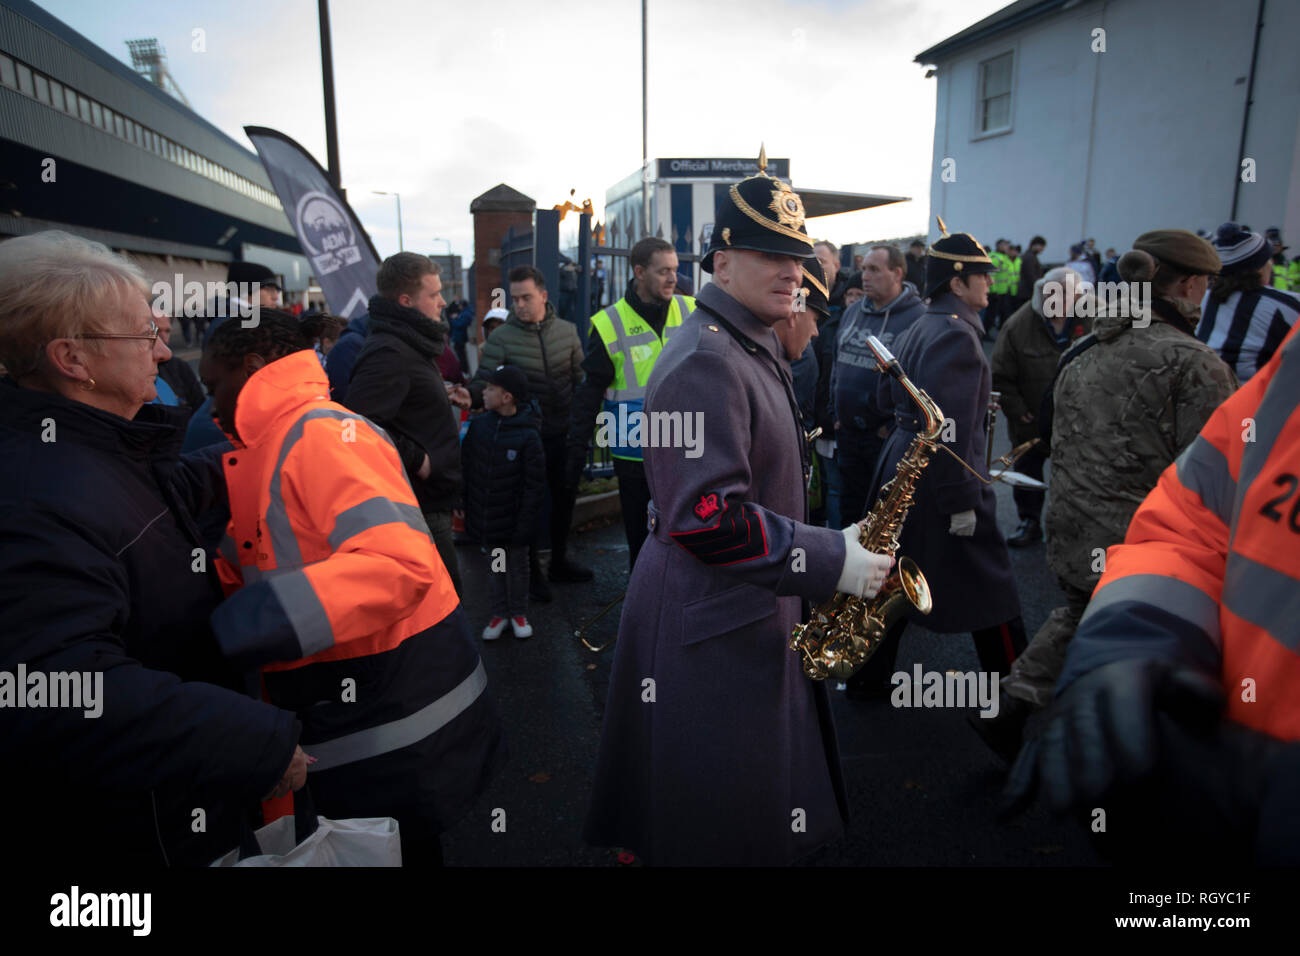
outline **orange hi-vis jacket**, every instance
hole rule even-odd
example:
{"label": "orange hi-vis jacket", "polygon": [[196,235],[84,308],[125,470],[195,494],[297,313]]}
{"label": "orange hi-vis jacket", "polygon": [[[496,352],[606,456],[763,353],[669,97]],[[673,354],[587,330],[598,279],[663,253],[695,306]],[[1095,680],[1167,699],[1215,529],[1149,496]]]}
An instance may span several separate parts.
{"label": "orange hi-vis jacket", "polygon": [[1154,656],[1177,661],[1218,677],[1226,693],[1229,719],[1286,741],[1300,738],[1300,330],[1294,328],[1271,361],[1214,412],[1198,436],[1161,477],[1132,519],[1124,543],[1109,549],[1104,572],[1072,643],[1057,693],[1082,674],[1117,659]]}
{"label": "orange hi-vis jacket", "polygon": [[[499,721],[486,689],[486,676],[450,578],[437,552],[394,445],[384,430],[328,399],[328,380],[314,352],[305,349],[268,364],[248,378],[235,410],[236,449],[223,455],[232,518],[216,564],[230,597],[212,614],[213,631],[226,658],[248,667],[260,667],[268,699],[297,713],[305,726],[300,746],[319,761],[310,768],[314,802],[329,817],[392,815],[407,829],[441,831],[474,800],[501,757]],[[386,782],[382,789],[368,785],[378,773]],[[409,787],[392,783],[404,775]]]}
{"label": "orange hi-vis jacket", "polygon": [[[243,447],[222,456],[233,516],[221,548],[223,581],[262,586],[242,591],[244,606],[255,595],[260,598],[256,624],[241,636],[268,671],[291,669],[322,661],[342,660],[389,650],[450,614],[459,603],[452,582],[437,552],[394,447],[388,436],[366,419],[328,400],[328,382],[313,352],[301,350],[255,372],[240,394],[234,422]],[[228,657],[239,658],[238,634],[224,645]]]}

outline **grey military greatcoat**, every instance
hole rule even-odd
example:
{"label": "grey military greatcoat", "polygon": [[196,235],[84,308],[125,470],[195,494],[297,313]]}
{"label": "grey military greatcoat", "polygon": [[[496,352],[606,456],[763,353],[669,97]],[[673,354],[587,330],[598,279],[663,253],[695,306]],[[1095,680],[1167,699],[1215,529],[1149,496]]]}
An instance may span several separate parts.
{"label": "grey military greatcoat", "polygon": [[[911,619],[925,628],[945,634],[992,628],[1020,615],[1018,594],[1006,544],[997,524],[995,492],[941,450],[936,450],[917,484],[914,501],[903,527],[898,554],[916,560],[931,590],[934,608],[927,617],[912,612]],[[982,326],[978,314],[954,296],[944,293],[934,299],[927,312],[896,340],[893,350],[904,372],[941,407],[944,417],[951,420],[946,446],[987,479],[987,433],[985,425],[991,386],[991,370],[981,345]],[[875,502],[884,483],[895,476],[898,465],[923,424],[918,406],[895,379],[883,375],[876,397],[883,411],[895,415],[896,426],[880,455],[868,506]],[[951,515],[971,509],[976,513],[976,531],[970,538],[950,535]]]}
{"label": "grey military greatcoat", "polygon": [[[845,544],[840,531],[807,525],[800,443],[804,440],[788,396],[788,372],[775,333],[714,284],[702,289],[696,308],[665,347],[649,381],[645,410],[699,417],[704,428],[698,458],[680,448],[646,447],[645,466],[652,497],[651,532],[634,568],[620,626],[586,832],[590,843],[628,847],[655,865],[787,864],[841,834],[846,813],[835,738],[824,685],[808,680],[789,644],[792,627],[801,619],[801,599],[819,602],[832,595],[844,562]],[[727,331],[728,321],[745,341]]]}

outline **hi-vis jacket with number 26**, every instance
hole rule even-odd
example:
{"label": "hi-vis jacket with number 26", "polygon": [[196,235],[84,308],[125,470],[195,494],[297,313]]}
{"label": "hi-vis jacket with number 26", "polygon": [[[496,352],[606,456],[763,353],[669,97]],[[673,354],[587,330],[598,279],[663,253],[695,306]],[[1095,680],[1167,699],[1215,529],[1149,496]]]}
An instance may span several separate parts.
{"label": "hi-vis jacket with number 26", "polygon": [[1134,516],[1124,542],[1107,551],[1106,569],[1071,646],[1057,694],[1080,675],[1115,660],[1150,656],[1175,660],[1219,678],[1227,695],[1229,719],[1284,740],[1300,740],[1300,334],[1294,328],[1272,360],[1212,414],[1200,433],[1167,470]]}
{"label": "hi-vis jacket with number 26", "polygon": [[486,690],[486,677],[450,578],[436,551],[397,452],[387,434],[366,419],[329,400],[327,379],[313,351],[300,351],[269,364],[250,377],[239,397],[234,420],[241,441],[223,458],[232,516],[219,568],[231,597],[211,616],[215,635],[228,659],[262,669],[266,696],[279,706],[296,711],[305,726],[300,746],[317,760],[309,778],[315,805],[328,818],[395,815],[405,833],[425,837],[444,830],[473,803],[504,756],[497,712]]}

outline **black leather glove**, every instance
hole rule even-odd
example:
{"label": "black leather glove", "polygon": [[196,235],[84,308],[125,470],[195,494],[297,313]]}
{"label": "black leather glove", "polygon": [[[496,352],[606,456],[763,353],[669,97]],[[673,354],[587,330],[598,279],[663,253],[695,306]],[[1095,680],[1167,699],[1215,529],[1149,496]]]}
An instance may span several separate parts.
{"label": "black leather glove", "polygon": [[1130,659],[1109,663],[1078,679],[1048,710],[1044,731],[1025,745],[1011,771],[1004,794],[1003,812],[1010,815],[1026,808],[1040,788],[1048,805],[1056,811],[1091,806],[1118,787],[1141,782],[1153,772],[1160,757],[1158,714],[1167,715],[1188,730],[1209,732],[1220,723],[1224,695],[1218,683],[1202,672],[1157,659]]}

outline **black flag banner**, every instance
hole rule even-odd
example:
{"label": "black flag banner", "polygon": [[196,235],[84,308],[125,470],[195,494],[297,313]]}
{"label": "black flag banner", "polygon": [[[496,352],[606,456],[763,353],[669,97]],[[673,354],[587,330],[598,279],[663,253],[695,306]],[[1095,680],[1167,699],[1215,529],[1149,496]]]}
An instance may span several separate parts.
{"label": "black flag banner", "polygon": [[330,183],[328,175],[311,155],[293,139],[273,129],[247,125],[244,130],[256,149],[306,256],[310,261],[314,276],[323,291],[331,314],[351,319],[365,312],[369,299],[375,292],[379,257],[356,216]]}

